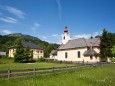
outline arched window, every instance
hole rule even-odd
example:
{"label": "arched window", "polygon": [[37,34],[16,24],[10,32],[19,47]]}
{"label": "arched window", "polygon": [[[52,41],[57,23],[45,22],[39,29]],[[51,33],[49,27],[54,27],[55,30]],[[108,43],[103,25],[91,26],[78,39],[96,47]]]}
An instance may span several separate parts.
{"label": "arched window", "polygon": [[65,58],[68,58],[68,54],[69,53],[65,52]]}
{"label": "arched window", "polygon": [[63,38],[65,41],[65,36]]}
{"label": "arched window", "polygon": [[81,54],[80,56],[80,51],[78,51],[78,58],[80,58]]}

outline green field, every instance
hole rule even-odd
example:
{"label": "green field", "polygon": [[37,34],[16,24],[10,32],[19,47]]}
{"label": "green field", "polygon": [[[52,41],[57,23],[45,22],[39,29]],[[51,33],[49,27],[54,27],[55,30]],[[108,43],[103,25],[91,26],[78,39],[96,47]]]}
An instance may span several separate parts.
{"label": "green field", "polygon": [[44,68],[55,67],[68,66],[74,66],[71,64],[67,64],[53,63],[42,62],[28,63],[15,63],[14,64],[13,59],[0,59],[0,64],[1,62],[0,66],[0,70],[8,70],[8,69],[12,70],[16,69],[14,70],[21,69],[28,69],[31,68],[29,69],[34,68]]}
{"label": "green field", "polygon": [[47,75],[38,75],[29,77],[12,79],[9,80],[5,79],[0,79],[0,86],[21,86],[19,85],[26,86],[115,86],[115,64],[110,64],[112,65],[108,65],[97,67],[87,68],[83,69],[75,70],[64,73],[58,73]]}

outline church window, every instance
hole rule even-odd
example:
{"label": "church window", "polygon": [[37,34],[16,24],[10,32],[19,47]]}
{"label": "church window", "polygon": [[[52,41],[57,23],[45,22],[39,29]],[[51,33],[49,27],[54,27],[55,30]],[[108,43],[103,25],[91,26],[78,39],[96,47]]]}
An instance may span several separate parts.
{"label": "church window", "polygon": [[68,58],[68,54],[69,53],[65,52],[65,58]]}
{"label": "church window", "polygon": [[65,36],[63,38],[65,41]]}
{"label": "church window", "polygon": [[80,58],[81,54],[80,56],[80,51],[78,51],[78,58]]}
{"label": "church window", "polygon": [[94,59],[92,58],[94,57],[90,56],[90,60]]}

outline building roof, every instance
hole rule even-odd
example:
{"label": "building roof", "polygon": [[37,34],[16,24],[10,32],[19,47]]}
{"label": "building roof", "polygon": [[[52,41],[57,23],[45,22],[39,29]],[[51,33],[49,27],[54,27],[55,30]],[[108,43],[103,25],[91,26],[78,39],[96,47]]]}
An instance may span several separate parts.
{"label": "building roof", "polygon": [[95,56],[99,54],[100,53],[98,53],[94,50],[92,49],[90,49],[84,52],[84,56]]}
{"label": "building roof", "polygon": [[87,46],[88,45],[91,43],[92,43],[92,46],[99,46],[100,42],[100,39],[98,38],[95,38],[91,39],[86,39]]}
{"label": "building roof", "polygon": [[52,50],[50,54],[51,55],[57,55],[57,50]]}
{"label": "building roof", "polygon": [[[38,49],[43,50],[43,48],[42,47],[31,42],[27,42],[23,41],[20,43],[24,46],[22,47],[29,47],[31,49]],[[15,44],[14,46],[10,46],[9,48],[13,48],[17,46]]]}
{"label": "building roof", "polygon": [[28,47],[32,49],[44,49],[38,45],[35,44],[31,42],[27,42],[23,41],[21,42],[23,46],[24,47]]}
{"label": "building roof", "polygon": [[82,48],[86,47],[90,45],[91,42],[93,47],[95,46],[99,46],[100,42],[100,39],[99,38],[87,39],[83,38],[79,38],[79,39],[70,40],[65,44],[63,44],[58,48],[59,50],[68,49],[81,48]]}

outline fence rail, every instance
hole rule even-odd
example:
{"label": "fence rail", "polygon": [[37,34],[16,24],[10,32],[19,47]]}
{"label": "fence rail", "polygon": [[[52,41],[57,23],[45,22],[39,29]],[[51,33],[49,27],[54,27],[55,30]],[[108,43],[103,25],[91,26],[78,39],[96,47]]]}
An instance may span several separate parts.
{"label": "fence rail", "polygon": [[[39,68],[27,69],[15,70],[11,70],[9,69],[4,71],[0,71],[0,78],[8,78],[9,79],[14,77],[27,76],[39,74],[47,74],[59,72],[64,72],[64,71],[73,69],[80,68],[76,66],[65,66],[63,67],[59,67],[45,68]],[[80,66],[83,67],[87,67],[85,66]]]}
{"label": "fence rail", "polygon": [[89,65],[84,64],[86,65],[73,66],[69,66],[59,67],[45,68],[39,68],[27,69],[13,70],[7,69],[9,70],[0,71],[0,78],[8,78],[9,79],[15,77],[19,77],[23,76],[23,77],[32,75],[43,74],[49,74],[59,72],[65,72],[69,70],[76,69],[78,69],[86,67],[92,67],[97,66],[104,65],[106,64],[89,64],[91,65],[87,64]]}

